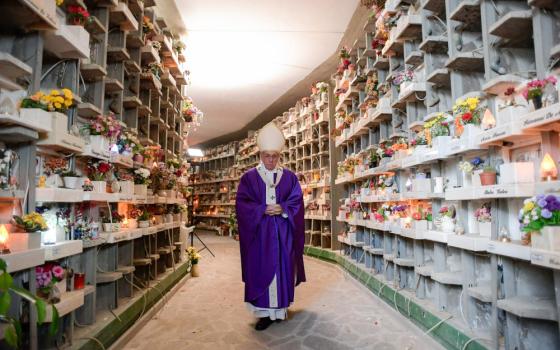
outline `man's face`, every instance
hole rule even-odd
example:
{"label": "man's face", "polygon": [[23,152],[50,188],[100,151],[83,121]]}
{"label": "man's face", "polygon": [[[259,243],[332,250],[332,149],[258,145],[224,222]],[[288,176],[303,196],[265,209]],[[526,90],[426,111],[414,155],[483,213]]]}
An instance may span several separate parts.
{"label": "man's face", "polygon": [[278,162],[281,155],[277,152],[273,152],[265,151],[264,152],[260,152],[260,156],[261,160],[265,166],[268,170],[272,170],[276,168]]}

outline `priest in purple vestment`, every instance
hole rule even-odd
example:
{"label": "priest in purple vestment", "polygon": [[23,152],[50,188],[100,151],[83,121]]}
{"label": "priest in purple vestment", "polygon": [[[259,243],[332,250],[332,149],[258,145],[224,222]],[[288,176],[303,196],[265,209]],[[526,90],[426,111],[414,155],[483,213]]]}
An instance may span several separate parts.
{"label": "priest in purple vestment", "polygon": [[282,131],[272,121],[260,130],[257,137],[257,145],[259,149],[261,162],[254,168],[248,171],[241,177],[236,199],[236,209],[239,231],[242,272],[242,279],[245,284],[245,301],[250,311],[259,319],[255,327],[256,330],[263,330],[269,327],[274,321],[278,322],[287,318],[287,309],[294,300],[294,288],[300,283],[305,281],[303,257],[304,240],[304,206],[301,188],[295,174],[289,170],[281,168],[278,163],[285,141]]}

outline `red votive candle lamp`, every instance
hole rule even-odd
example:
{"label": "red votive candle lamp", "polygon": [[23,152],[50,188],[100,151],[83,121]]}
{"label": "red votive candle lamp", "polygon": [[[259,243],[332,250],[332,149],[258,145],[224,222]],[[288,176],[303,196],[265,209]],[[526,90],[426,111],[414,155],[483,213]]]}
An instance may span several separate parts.
{"label": "red votive candle lamp", "polygon": [[83,273],[75,273],[74,276],[74,290],[79,290],[84,288],[85,284],[85,274]]}

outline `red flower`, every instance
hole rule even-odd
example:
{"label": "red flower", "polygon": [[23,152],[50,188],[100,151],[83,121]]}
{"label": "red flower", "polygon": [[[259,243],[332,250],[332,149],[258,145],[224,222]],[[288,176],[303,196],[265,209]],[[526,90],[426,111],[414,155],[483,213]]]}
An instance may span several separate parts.
{"label": "red flower", "polygon": [[468,112],[467,112],[462,115],[462,119],[464,122],[468,122],[468,121],[472,120],[472,113]]}
{"label": "red flower", "polygon": [[98,171],[101,173],[106,173],[111,169],[111,165],[107,163],[100,163],[98,167]]}

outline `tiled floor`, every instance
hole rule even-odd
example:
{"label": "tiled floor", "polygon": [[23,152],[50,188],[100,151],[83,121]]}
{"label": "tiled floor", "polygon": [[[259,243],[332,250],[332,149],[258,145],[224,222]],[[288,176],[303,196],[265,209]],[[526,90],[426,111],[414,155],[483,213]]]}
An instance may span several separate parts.
{"label": "tiled floor", "polygon": [[205,251],[200,266],[202,275],[198,278],[190,278],[157,315],[145,325],[125,348],[129,350],[146,349],[166,349],[170,350],[193,349],[314,349],[318,350],[369,349],[381,350],[392,349],[443,349],[440,345],[388,306],[335,266],[312,259],[306,259],[307,282],[296,289],[296,300],[290,309],[288,321],[273,325],[261,333],[253,329],[255,320],[242,303],[243,296],[238,245],[233,239],[204,234],[203,238],[217,256],[213,258]]}

